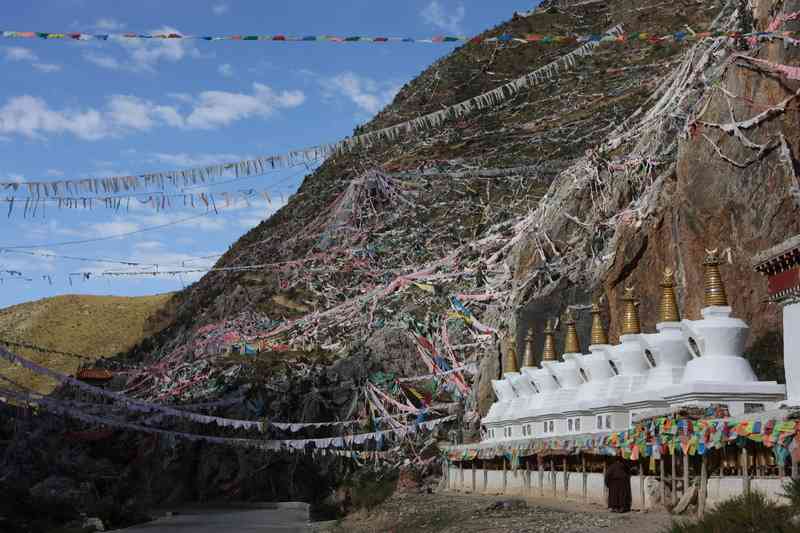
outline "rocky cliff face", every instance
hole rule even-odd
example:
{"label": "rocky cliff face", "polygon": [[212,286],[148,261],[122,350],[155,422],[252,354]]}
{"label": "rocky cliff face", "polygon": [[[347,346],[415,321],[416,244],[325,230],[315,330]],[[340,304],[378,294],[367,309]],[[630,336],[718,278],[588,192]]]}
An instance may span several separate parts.
{"label": "rocky cliff face", "polygon": [[[633,120],[626,127],[646,134],[610,166],[603,156],[589,158],[593,172],[611,199],[604,204],[605,216],[588,217],[583,227],[568,215],[596,208],[598,201],[590,201],[592,181],[588,180],[552,211],[554,215],[534,237],[520,240],[512,260],[520,274],[515,297],[523,308],[517,320],[518,330],[531,321],[535,329],[543,329],[542,314],[555,314],[567,304],[588,304],[591,297],[605,297],[613,342],[619,333],[620,298],[624,285],[636,286],[641,302],[640,309],[645,330],[654,330],[659,294],[658,284],[665,266],[676,270],[679,303],[684,317],[698,319],[703,297],[702,262],[708,248],[718,248],[728,262],[722,269],[733,311],[751,325],[749,345],[755,367],[771,378],[778,377],[782,355],[779,309],[764,303],[766,282],[750,268],[751,256],[799,231],[796,156],[799,144],[797,115],[797,81],[775,72],[765,61],[786,65],[797,65],[798,51],[789,40],[744,44],[739,51],[700,45],[687,55],[662,88],[660,100],[641,121]],[[540,237],[545,234],[575,263],[564,271],[569,279],[539,284],[532,292],[527,288],[533,270],[564,262],[534,256]],[[755,29],[766,29],[776,18],[798,10],[797,2],[770,5],[761,1],[755,12]],[[617,170],[644,154],[658,161],[658,170]],[[612,231],[601,245],[579,237],[581,232],[605,226]],[[550,188],[555,197],[566,188],[565,184]],[[576,238],[584,245],[576,249],[567,244]],[[605,147],[614,148],[617,139],[611,135]],[[782,28],[795,30],[795,23],[789,22]]]}

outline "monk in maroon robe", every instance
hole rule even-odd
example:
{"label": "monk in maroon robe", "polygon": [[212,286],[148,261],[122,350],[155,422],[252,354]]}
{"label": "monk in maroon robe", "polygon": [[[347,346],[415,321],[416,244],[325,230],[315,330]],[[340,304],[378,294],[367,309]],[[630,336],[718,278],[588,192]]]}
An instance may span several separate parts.
{"label": "monk in maroon robe", "polygon": [[631,475],[629,470],[622,458],[618,457],[608,468],[605,477],[605,484],[608,489],[608,508],[613,512],[629,512],[631,507],[632,498],[630,480]]}

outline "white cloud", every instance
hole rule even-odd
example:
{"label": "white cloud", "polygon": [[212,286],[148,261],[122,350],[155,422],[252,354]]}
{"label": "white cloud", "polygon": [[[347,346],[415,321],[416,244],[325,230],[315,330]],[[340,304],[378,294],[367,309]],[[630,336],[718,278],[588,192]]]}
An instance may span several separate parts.
{"label": "white cloud", "polygon": [[163,105],[131,95],[110,95],[102,109],[52,109],[44,99],[28,95],[12,97],[0,108],[0,135],[20,135],[30,138],[41,138],[48,134],[69,133],[86,140],[95,140],[111,136],[118,137],[128,133],[148,131],[160,126],[188,129],[210,129],[253,117],[265,118],[271,116],[276,110],[297,107],[306,100],[303,91],[276,91],[265,85],[254,82],[252,94],[217,91],[204,91],[193,97],[187,94],[183,102],[190,109],[184,110],[172,105]]}
{"label": "white cloud", "polygon": [[2,51],[4,56],[7,61],[25,61],[32,62],[38,60],[38,56],[28,48],[13,46],[3,48]]}
{"label": "white cloud", "polygon": [[213,5],[212,10],[215,15],[222,15],[228,12],[230,6],[226,3],[220,3],[220,4]]}
{"label": "white cloud", "polygon": [[150,162],[161,164],[173,167],[186,168],[206,166],[249,159],[252,157],[238,154],[233,154],[219,153],[197,154],[177,153],[173,154],[165,153],[153,153],[149,159]]}
{"label": "white cloud", "polygon": [[50,73],[57,72],[62,70],[61,66],[56,64],[40,63],[33,63],[33,67],[41,72]]}
{"label": "white cloud", "polygon": [[118,31],[124,28],[125,24],[117,21],[112,18],[102,18],[98,19],[94,26],[96,29],[108,31]]}
{"label": "white cloud", "polygon": [[194,100],[194,109],[186,118],[186,126],[192,129],[208,129],[229,124],[234,121],[253,116],[269,117],[276,109],[297,107],[305,101],[305,94],[301,91],[288,91],[276,92],[268,86],[258,83],[253,83],[253,94],[234,93],[221,91],[205,91],[199,94]]}
{"label": "white cloud", "polygon": [[89,51],[84,53],[84,59],[102,68],[114,70],[122,68],[120,62],[116,59],[110,56]]}
{"label": "white cloud", "polygon": [[92,109],[83,111],[77,110],[56,111],[51,109],[43,99],[27,95],[10,98],[0,109],[0,133],[11,134],[17,134],[32,138],[37,138],[47,133],[56,133],[67,132],[88,140],[94,140],[104,137],[107,133],[107,125],[100,112]]}
{"label": "white cloud", "polygon": [[453,34],[459,34],[463,33],[463,29],[461,25],[465,17],[465,8],[463,4],[459,4],[452,13],[448,13],[438,0],[433,0],[419,13],[426,23],[435,27]]}
{"label": "white cloud", "polygon": [[229,77],[233,76],[234,71],[232,65],[226,63],[224,64],[219,65],[218,70],[219,74],[225,77]]}
{"label": "white cloud", "polygon": [[4,270],[12,270],[21,272],[23,276],[35,273],[46,273],[55,272],[56,258],[51,256],[55,253],[46,249],[34,249],[29,251],[38,255],[33,255],[9,253],[0,253],[0,268]]}
{"label": "white cloud", "polygon": [[386,83],[380,83],[368,77],[360,76],[352,72],[344,72],[332,78],[322,80],[323,87],[330,93],[338,93],[348,98],[360,109],[373,115],[390,103],[399,90],[399,86]]}
{"label": "white cloud", "polygon": [[24,175],[16,173],[9,173],[4,176],[3,177],[3,181],[8,181],[16,183],[21,183],[25,182],[25,178]]}
{"label": "white cloud", "polygon": [[135,243],[134,248],[138,251],[151,250],[164,248],[164,244],[159,241],[142,241]]}
{"label": "white cloud", "polygon": [[89,225],[89,229],[94,237],[107,237],[137,231],[141,228],[139,225],[130,221],[118,220],[113,220],[115,221],[97,223]]}
{"label": "white cloud", "polygon": [[56,64],[43,63],[39,62],[39,58],[34,52],[29,49],[24,47],[13,46],[3,48],[2,53],[6,61],[19,62],[29,62],[36,69],[44,73],[50,73],[60,71],[62,67]]}
{"label": "white cloud", "polygon": [[47,169],[45,172],[46,175],[52,177],[65,177],[65,173],[61,170],[57,169],[50,168],[52,169]]}
{"label": "white cloud", "polygon": [[[127,70],[135,72],[154,72],[160,62],[176,63],[187,57],[200,57],[200,52],[190,40],[182,39],[132,39],[119,36],[110,38],[108,42],[120,44],[127,55],[127,59],[121,60],[109,54],[101,54],[91,51],[84,52],[84,59],[102,68],[113,70]],[[148,32],[154,34],[181,34],[176,28],[166,26]]]}
{"label": "white cloud", "polygon": [[[186,219],[188,217],[201,214],[200,207],[196,210],[190,211],[173,212],[169,214],[162,212],[151,213],[142,215],[138,218],[139,222],[144,226],[159,226],[172,223],[178,220]],[[183,229],[191,229],[205,231],[222,231],[227,225],[227,221],[223,217],[210,214],[211,215],[196,218],[180,223],[177,227]]]}

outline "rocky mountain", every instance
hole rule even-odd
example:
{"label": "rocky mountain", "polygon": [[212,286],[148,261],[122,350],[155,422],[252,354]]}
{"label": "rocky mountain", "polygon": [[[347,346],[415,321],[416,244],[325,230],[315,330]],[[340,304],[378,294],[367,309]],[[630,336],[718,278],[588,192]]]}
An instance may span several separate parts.
{"label": "rocky mountain", "polygon": [[[751,344],[778,360],[777,311],[762,304],[763,282],[749,269],[749,257],[797,230],[793,153],[798,142],[791,100],[785,110],[768,110],[793,94],[793,81],[737,54],[791,65],[796,50],[784,39],[729,45],[719,39],[665,43],[641,36],[600,46],[571,66],[559,65],[531,87],[488,107],[417,133],[334,156],[306,180],[284,209],[242,237],[219,261],[218,267],[278,263],[272,272],[212,273],[177,297],[175,323],[160,340],[164,352],[190,340],[199,326],[227,319],[247,309],[287,323],[277,338],[298,348],[323,347],[332,359],[347,359],[361,342],[380,345],[390,337],[406,348],[406,364],[398,366],[396,357],[379,357],[374,370],[422,371],[406,338],[404,316],[421,320],[448,310],[447,296],[475,289],[475,273],[485,266],[489,296],[469,302],[474,313],[500,329],[501,352],[518,346],[529,327],[540,340],[545,316],[557,316],[569,305],[580,307],[603,295],[613,339],[621,286],[637,286],[645,328],[654,328],[659,275],[666,265],[677,269],[679,301],[686,317],[699,315],[701,264],[705,248],[720,248],[731,261],[724,269],[736,313],[752,324]],[[702,31],[763,29],[791,6],[760,2],[751,19],[740,15],[738,2],[688,1],[648,5],[624,1],[546,2],[530,16],[517,16],[483,35],[600,34],[619,24],[624,31],[661,35],[681,31],[688,35]],[[436,63],[402,89],[392,104],[354,134],[370,132],[461,102],[552,64],[576,48],[577,44],[500,44],[467,44]],[[396,292],[398,276],[430,269],[421,279],[434,282],[436,293]],[[481,390],[483,409],[491,394],[486,381],[498,373],[499,354],[473,353],[484,361]],[[725,130],[727,122],[745,120],[764,112],[768,115],[740,131]]]}
{"label": "rocky mountain", "polygon": [[[140,365],[128,378],[128,391],[141,398],[174,402],[214,399],[249,385],[248,402],[227,409],[225,416],[313,422],[366,416],[360,396],[366,381],[427,373],[426,357],[444,353],[454,365],[473,361],[481,369],[471,392],[432,391],[439,412],[460,412],[468,435],[493,399],[490,384],[506,355],[521,353],[522,339],[531,330],[541,349],[544,321],[573,307],[584,340],[588,331],[588,304],[599,298],[614,342],[618,335],[619,300],[623,286],[635,286],[645,331],[654,329],[662,269],[675,268],[681,313],[696,318],[702,303],[702,262],[707,248],[718,248],[728,261],[722,271],[735,314],[751,324],[750,349],[760,371],[775,372],[780,353],[779,311],[764,304],[765,284],[749,267],[752,255],[800,231],[796,153],[800,144],[796,42],[788,36],[724,38],[703,32],[799,29],[791,14],[800,10],[800,0],[674,0],[548,0],[528,16],[516,16],[483,35],[626,35],[587,43],[565,41],[526,43],[501,38],[494,44],[468,43],[436,63],[404,87],[391,104],[353,134],[365,134],[437,111],[510,84],[441,120],[422,119],[411,131],[344,151],[328,159],[278,213],[246,234],[218,261],[218,268],[271,264],[267,269],[213,272],[175,297],[165,319],[171,325],[130,352],[122,362]],[[138,492],[154,502],[199,498],[323,499],[354,470],[350,466],[291,454],[269,456],[269,476],[251,476],[266,459],[242,449],[234,455],[209,445],[155,443],[134,472],[127,462],[115,466],[126,483],[119,495]],[[169,490],[143,481],[170,478]],[[222,344],[243,353],[219,352]],[[680,32],[675,40],[653,38]],[[304,436],[331,436],[323,431]]]}

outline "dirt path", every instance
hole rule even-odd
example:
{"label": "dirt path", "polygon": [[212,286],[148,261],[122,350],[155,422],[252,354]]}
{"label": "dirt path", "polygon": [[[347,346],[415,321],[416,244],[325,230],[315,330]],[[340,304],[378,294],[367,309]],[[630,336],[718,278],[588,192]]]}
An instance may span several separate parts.
{"label": "dirt path", "polygon": [[319,529],[336,533],[353,532],[436,532],[459,533],[483,532],[588,533],[608,532],[621,533],[661,533],[670,525],[670,517],[667,513],[634,511],[626,514],[609,513],[603,506],[543,498],[530,499],[511,497],[437,493],[433,494],[397,494],[381,505],[371,510],[354,513],[339,522]]}

